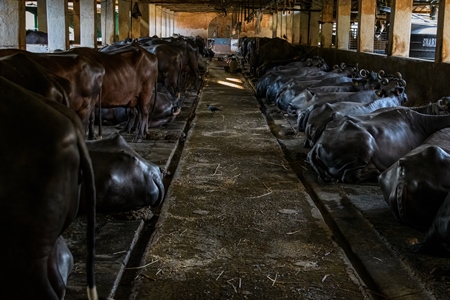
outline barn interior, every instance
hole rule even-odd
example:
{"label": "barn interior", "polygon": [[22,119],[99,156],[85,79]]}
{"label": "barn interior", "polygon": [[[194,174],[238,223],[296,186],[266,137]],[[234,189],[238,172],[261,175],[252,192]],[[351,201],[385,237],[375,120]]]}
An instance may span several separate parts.
{"label": "barn interior", "polygon": [[[5,0],[0,3],[0,15],[8,26],[0,26],[0,49],[18,49],[43,53],[80,47],[100,49],[129,38],[184,36],[201,38],[215,56],[199,58],[202,69],[200,86],[185,92],[180,115],[163,127],[151,128],[142,143],[135,143],[132,135],[122,134],[131,147],[145,159],[155,163],[165,172],[164,183],[166,194],[160,206],[123,213],[97,215],[96,280],[100,298],[109,299],[392,299],[445,299],[449,297],[450,264],[447,257],[415,253],[410,247],[423,239],[426,232],[399,223],[390,210],[377,183],[350,184],[339,182],[328,183],[321,180],[306,161],[309,149],[304,147],[305,135],[296,128],[296,119],[265,99],[255,96],[258,77],[251,73],[249,62],[240,55],[239,41],[245,38],[280,38],[293,45],[302,45],[310,58],[320,56],[330,66],[344,64],[391,74],[398,72],[406,82],[407,106],[414,107],[434,102],[450,94],[448,80],[450,54],[448,1],[422,0],[395,1],[345,0],[225,0],[197,1],[163,0],[159,1],[91,0],[64,1],[52,0],[26,1]],[[74,256],[75,264],[67,284],[65,299],[85,299],[85,218],[81,215],[63,234]],[[26,44],[26,30],[36,30],[49,33],[46,44]],[[237,58],[241,68],[236,72],[226,72],[232,58]],[[115,126],[104,125],[103,137],[121,131]],[[206,108],[210,103],[221,110],[214,112]],[[424,33],[422,26],[432,30]]]}

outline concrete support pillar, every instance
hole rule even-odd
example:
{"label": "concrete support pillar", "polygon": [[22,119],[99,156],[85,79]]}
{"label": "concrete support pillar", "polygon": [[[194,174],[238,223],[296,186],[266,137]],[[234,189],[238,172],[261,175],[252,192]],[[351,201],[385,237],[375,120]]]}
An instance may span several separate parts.
{"label": "concrete support pillar", "polygon": [[[293,37],[292,38],[292,42],[295,43],[299,43],[300,41],[300,12],[298,11],[294,11],[293,14],[292,33]],[[295,6],[295,9],[300,9],[300,6]]]}
{"label": "concrete support pillar", "polygon": [[277,30],[276,37],[280,37],[281,38],[283,34],[283,13],[282,11],[278,11],[277,14]]}
{"label": "concrete support pillar", "polygon": [[50,53],[57,49],[65,51],[65,50],[69,49],[69,41],[68,18],[68,0],[46,0],[47,10],[47,21],[49,30],[48,35],[48,49]]}
{"label": "concrete support pillar", "polygon": [[438,24],[436,40],[436,51],[435,62],[450,62],[450,0],[440,0],[439,4],[438,15]]}
{"label": "concrete support pillar", "polygon": [[47,21],[47,15],[46,4],[46,0],[37,0],[37,15],[38,29],[39,31],[48,32]]}
{"label": "concrete support pillar", "polygon": [[163,12],[163,28],[164,36],[167,37],[169,36],[169,14],[167,9],[164,9]]}
{"label": "concrete support pillar", "polygon": [[166,13],[164,8],[161,8],[161,37],[166,37]]}
{"label": "concrete support pillar", "polygon": [[[172,35],[176,33],[175,30],[176,27],[177,29],[176,22],[176,12],[173,12],[173,14],[171,18],[172,18],[172,30],[171,28]],[[206,37],[208,33],[208,29],[206,29]]]}
{"label": "concrete support pillar", "polygon": [[[1,10],[0,19],[0,48],[17,48],[25,50],[26,48],[26,31],[25,27],[26,23],[25,16],[25,1],[9,0],[2,0],[0,3],[0,12]],[[14,26],[5,26],[5,24],[14,24]]]}
{"label": "concrete support pillar", "polygon": [[299,43],[304,45],[309,44],[309,38],[310,24],[311,12],[300,12],[300,38]]}
{"label": "concrete support pillar", "polygon": [[165,11],[166,16],[165,19],[166,30],[165,31],[166,37],[167,37],[171,36],[170,27],[171,21],[170,19],[171,11],[167,9]]}
{"label": "concrete support pillar", "polygon": [[145,36],[149,36],[149,4],[144,2],[142,2],[140,8],[142,16],[141,15],[140,22],[140,36],[145,37]]}
{"label": "concrete support pillar", "polygon": [[129,37],[130,37],[130,2],[126,1],[118,1],[118,20],[119,24],[118,39],[121,41]]}
{"label": "concrete support pillar", "polygon": [[332,46],[332,42],[333,20],[334,0],[323,0],[322,5],[323,3],[322,12],[322,18],[321,39],[321,46],[325,48],[331,48]]}
{"label": "concrete support pillar", "polygon": [[351,0],[337,0],[337,10],[336,17],[337,15],[336,34],[336,48],[345,50],[349,50],[349,36],[351,21]]}
{"label": "concrete support pillar", "polygon": [[175,32],[176,24],[175,26],[176,14],[174,11],[170,11],[172,12],[171,17],[171,34],[172,36]]}
{"label": "concrete support pillar", "polygon": [[78,1],[73,1],[73,15],[74,35],[74,41],[73,39],[74,44],[80,44],[80,2]]}
{"label": "concrete support pillar", "polygon": [[157,34],[156,31],[156,5],[154,4],[149,4],[149,36],[153,36]]}
{"label": "concrete support pillar", "polygon": [[80,24],[80,45],[84,47],[88,47],[95,48],[97,47],[97,31],[96,27],[97,13],[97,9],[96,0],[80,0],[80,19],[82,20]]}
{"label": "concrete support pillar", "polygon": [[389,32],[388,51],[388,55],[393,56],[409,57],[410,43],[411,28],[411,24],[412,8],[413,0],[394,0],[391,4],[391,15]]}
{"label": "concrete support pillar", "polygon": [[162,26],[162,7],[160,6],[156,6],[156,35],[159,37],[163,37]]}
{"label": "concrete support pillar", "polygon": [[311,12],[310,16],[309,27],[309,42],[308,44],[312,46],[317,46],[319,42],[320,38],[320,32],[319,23],[321,20],[321,13],[319,12]]}
{"label": "concrete support pillar", "polygon": [[286,17],[286,25],[285,29],[287,40],[288,42],[293,43],[293,22],[294,12],[292,11],[288,11]]}
{"label": "concrete support pillar", "polygon": [[102,43],[104,45],[109,45],[114,43],[115,29],[115,9],[114,0],[101,0],[101,21]]}
{"label": "concrete support pillar", "polygon": [[[362,52],[373,52],[374,46],[375,21],[376,1],[370,0],[360,0],[359,3],[359,11],[358,33],[359,31],[357,42],[357,51]],[[409,2],[413,0],[405,0]]]}

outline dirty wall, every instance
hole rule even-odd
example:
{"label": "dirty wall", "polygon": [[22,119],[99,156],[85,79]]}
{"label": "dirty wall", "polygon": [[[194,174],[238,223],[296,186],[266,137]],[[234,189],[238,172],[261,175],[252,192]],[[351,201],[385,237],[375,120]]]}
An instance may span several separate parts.
{"label": "dirty wall", "polygon": [[445,63],[437,63],[430,61],[417,59],[398,57],[344,50],[319,48],[317,54],[325,59],[326,62],[331,65],[339,64],[343,62],[349,65],[357,65],[361,68],[377,71],[382,69],[387,73],[392,74],[396,72],[400,72],[407,83],[405,90],[409,98],[407,106],[417,106],[426,104],[430,102],[434,102],[444,96],[450,96],[450,86],[446,74],[450,74],[450,65]]}
{"label": "dirty wall", "polygon": [[175,33],[180,34],[186,36],[199,36],[206,39],[208,35],[208,29],[210,22],[218,15],[215,13],[195,13],[181,12],[176,14],[176,21],[175,25],[176,31]]}
{"label": "dirty wall", "polygon": [[[329,65],[339,64],[343,62],[349,65],[358,63],[359,67],[371,70],[378,71],[382,68],[385,72],[390,73],[400,72],[407,83],[405,90],[409,98],[408,106],[417,106],[433,102],[444,96],[450,96],[450,86],[443,74],[450,74],[450,64],[436,63],[424,60],[396,57],[345,50],[338,50],[334,48],[318,48],[314,53],[323,57]],[[285,34],[288,41],[295,43],[308,41],[310,45],[316,45],[319,38],[318,29],[314,26],[309,26],[309,32],[305,30],[305,20],[316,20],[319,14],[312,14],[308,16],[302,13],[298,20],[296,13],[279,14],[263,14],[258,25],[256,18],[249,22],[243,21],[239,36],[258,37],[281,37]],[[231,23],[231,14],[226,17],[220,17],[215,13],[176,13],[176,23],[177,33],[188,36],[200,36],[208,39],[208,29],[213,21],[212,25],[217,27],[217,22]],[[298,26],[299,30],[293,29],[288,29]]]}
{"label": "dirty wall", "polygon": [[[216,13],[196,13],[182,12],[176,14],[176,22],[175,27],[177,32],[176,33],[187,36],[196,36],[198,35],[204,38],[208,38],[208,29],[210,25],[214,26],[221,25],[220,27],[224,27],[231,23],[232,14],[228,14],[226,17],[219,15]],[[260,22],[259,31],[257,27],[258,22],[255,18],[250,22],[242,22],[240,36],[272,37],[272,31],[271,27],[272,19],[272,14],[263,14]],[[221,22],[224,24],[217,24]],[[214,20],[213,24],[210,23]]]}

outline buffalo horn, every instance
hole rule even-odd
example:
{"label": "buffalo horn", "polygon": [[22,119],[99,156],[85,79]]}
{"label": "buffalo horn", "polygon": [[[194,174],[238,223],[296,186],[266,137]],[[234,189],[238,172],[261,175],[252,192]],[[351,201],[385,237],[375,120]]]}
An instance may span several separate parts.
{"label": "buffalo horn", "polygon": [[440,110],[446,111],[448,108],[448,106],[443,103],[445,102],[441,99],[440,98],[437,102],[437,105]]}
{"label": "buffalo horn", "polygon": [[363,69],[362,68],[359,72],[359,74],[362,78],[366,79],[368,77],[367,70]]}

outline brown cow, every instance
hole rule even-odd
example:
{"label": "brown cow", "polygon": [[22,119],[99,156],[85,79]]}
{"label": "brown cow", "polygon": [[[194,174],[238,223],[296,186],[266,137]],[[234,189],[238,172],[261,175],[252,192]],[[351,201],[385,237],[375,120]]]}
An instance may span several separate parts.
{"label": "brown cow", "polygon": [[[177,48],[172,47],[170,44],[165,44],[147,45],[143,42],[138,44],[148,51],[156,55],[158,59],[158,82],[164,84],[170,91],[173,95],[177,95],[179,98],[181,78],[183,67],[183,56],[181,51]],[[104,47],[98,51],[102,52],[109,52],[117,50],[133,43],[129,38],[123,40]]]}
{"label": "brown cow", "polygon": [[152,53],[156,55],[158,59],[158,66],[159,82],[163,83],[166,87],[174,95],[178,94],[178,98],[179,96],[182,70],[182,56],[179,51],[173,49],[170,45],[164,44],[158,44],[160,45],[143,46],[143,48]]}
{"label": "brown cow", "polygon": [[[80,118],[85,128],[85,132],[88,131],[88,139],[94,139],[94,108],[99,99],[105,71],[102,65],[87,57],[73,53],[66,52],[54,53],[34,53],[16,49],[4,49],[0,51],[0,56],[10,55],[18,52],[26,54],[30,58],[41,65],[47,70],[69,81],[70,85],[68,91],[70,108],[76,112]],[[101,129],[98,134],[101,135]]]}
{"label": "brown cow", "polygon": [[69,99],[66,92],[70,87],[70,83],[66,80],[54,74],[49,73],[40,65],[31,59],[24,53],[17,53],[9,56],[0,57],[0,75],[17,84],[29,90],[37,93],[45,97],[68,106],[69,106]]}
{"label": "brown cow", "polygon": [[0,148],[0,239],[4,246],[0,250],[0,299],[63,299],[65,294],[66,271],[71,269],[71,260],[60,259],[66,250],[60,236],[76,217],[79,204],[80,185],[82,182],[88,197],[87,222],[87,254],[86,269],[90,299],[97,299],[94,274],[95,211],[96,197],[92,163],[85,143],[80,120],[72,110],[61,104],[25,89],[0,76],[0,88],[2,95],[0,102],[0,126],[7,129],[0,136],[0,144],[5,146]]}
{"label": "brown cow", "polygon": [[[181,106],[183,102],[183,98],[180,99],[171,94],[167,88],[162,84],[158,82],[157,87],[157,101],[155,107],[149,117],[149,127],[151,128],[164,126],[173,121],[181,112]],[[125,124],[124,126],[120,125],[123,128],[129,126],[133,127],[139,124],[134,124],[134,115],[138,113],[128,108],[117,107],[115,108],[103,108],[101,111],[101,119],[107,124],[112,125]],[[128,122],[132,122],[129,125]]]}
{"label": "brown cow", "polygon": [[[183,38],[149,38],[139,38],[139,43],[145,46],[161,44],[166,44],[170,45],[173,49],[177,50],[182,55],[183,63],[183,69],[187,70],[193,74],[194,83],[194,87],[197,89],[199,86],[199,66],[198,68],[199,51],[198,46],[192,40]],[[186,83],[183,84],[183,90],[185,87]]]}
{"label": "brown cow", "polygon": [[[136,44],[131,44],[118,49],[104,53],[91,48],[75,48],[69,51],[70,52],[89,57],[102,65],[106,69],[101,96],[101,103],[102,107],[124,107],[137,108],[139,111],[139,126],[137,134],[132,142],[139,142],[143,140],[148,130],[148,118],[154,106],[156,99],[156,85],[158,77],[158,60],[156,56]],[[126,128],[127,132],[131,132],[131,128]]]}

